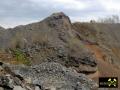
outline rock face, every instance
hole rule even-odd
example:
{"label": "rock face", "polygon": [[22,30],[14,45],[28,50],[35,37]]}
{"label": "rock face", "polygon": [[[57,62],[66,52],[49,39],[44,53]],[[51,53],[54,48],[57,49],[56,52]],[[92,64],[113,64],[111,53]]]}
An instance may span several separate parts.
{"label": "rock face", "polygon": [[5,64],[3,65],[2,66],[6,73],[3,77],[1,75],[0,80],[0,86],[4,88],[7,88],[15,90],[48,90],[92,90],[97,87],[97,84],[96,84],[91,80],[87,78],[84,74],[77,73],[74,69],[68,68],[65,67],[58,63],[52,62],[51,63],[47,62],[41,64],[29,67],[25,66],[15,65],[14,66]]}
{"label": "rock face", "polygon": [[[68,16],[61,12],[59,13],[55,13],[40,22],[34,23],[22,26],[18,26],[14,28],[6,29],[0,27],[0,83],[0,89],[18,90],[92,90],[96,87],[95,83],[87,78],[84,74],[92,74],[99,70],[97,68],[97,64],[96,62],[99,58],[98,65],[100,68],[102,64],[109,65],[106,61],[113,64],[119,68],[120,62],[120,37],[119,24],[109,24],[87,23],[74,23],[72,24]],[[3,64],[5,63],[16,64],[21,64],[19,65],[15,65]],[[32,65],[30,66],[23,66],[25,65]]]}
{"label": "rock face", "polygon": [[[77,33],[73,28],[70,20],[69,17],[64,14],[65,13],[59,12],[61,13],[55,13],[40,22],[30,24],[23,26],[18,26],[14,28],[6,29],[0,29],[0,62],[0,71],[1,69],[0,76],[0,87],[1,89],[18,90],[93,90],[96,86],[96,85],[92,80],[88,79],[85,75],[80,73],[91,73],[96,71],[97,65],[96,60],[94,56],[84,45],[79,38]],[[21,64],[19,65],[11,65],[13,64]],[[32,66],[23,66],[25,65],[30,65]],[[83,67],[89,67],[89,69],[85,68]],[[5,63],[11,63],[9,64],[3,64]]]}
{"label": "rock face", "polygon": [[[90,23],[74,23],[72,24],[68,16],[61,12],[59,13],[55,13],[40,22],[34,23],[22,26],[18,26],[14,28],[5,29],[0,26],[0,90],[94,90],[97,85],[83,74],[93,74],[97,71],[98,72],[97,66],[103,69],[106,65],[108,66],[112,64],[116,65],[119,69],[120,61],[120,30],[119,32],[120,24],[99,24],[94,22]],[[21,64],[19,65],[11,65],[13,64]],[[109,69],[109,71],[117,69]],[[95,62],[99,59],[98,63]],[[107,60],[110,64],[106,63]],[[26,65],[32,65],[30,66],[24,66]],[[103,67],[99,65],[105,66]],[[103,76],[107,74],[105,73]],[[10,64],[3,64],[8,63]]]}
{"label": "rock face", "polygon": [[[4,31],[4,32],[0,37],[0,42],[3,42],[0,44],[0,48],[4,50],[2,51],[9,52],[10,56],[9,54],[10,61],[14,60],[11,58],[18,59],[20,59],[22,56],[25,62],[24,63],[28,62],[25,60],[28,60],[32,65],[39,64],[45,62],[56,62],[68,67],[72,67],[76,69],[76,70],[80,69],[79,66],[82,65],[92,67],[91,70],[95,71],[95,69],[93,69],[97,67],[96,59],[94,57],[93,53],[92,53],[87,49],[84,46],[80,39],[78,38],[77,33],[74,29],[73,31],[72,25],[68,16],[67,17],[64,13],[60,12],[61,13],[55,13],[40,22],[27,25],[23,26],[19,26],[12,29],[8,29]],[[18,61],[22,61],[23,63],[23,60],[16,60]]]}

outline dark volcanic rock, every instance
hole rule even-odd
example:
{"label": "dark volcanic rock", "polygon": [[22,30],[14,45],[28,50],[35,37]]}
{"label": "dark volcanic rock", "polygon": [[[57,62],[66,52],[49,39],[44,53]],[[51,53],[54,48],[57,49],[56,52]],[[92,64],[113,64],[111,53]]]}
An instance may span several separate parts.
{"label": "dark volcanic rock", "polygon": [[75,30],[73,30],[72,25],[68,16],[67,17],[64,13],[60,12],[61,13],[55,13],[50,16],[42,21],[37,23],[30,24],[23,26],[19,26],[12,29],[7,29],[0,37],[0,42],[2,42],[0,45],[1,48],[10,52],[11,55],[11,51],[20,49],[25,55],[27,59],[29,59],[33,65],[35,64],[39,64],[43,62],[49,62],[53,61],[59,63],[68,67],[79,67],[80,64],[88,65],[91,67],[95,67],[95,69],[97,65],[94,57],[90,51],[84,47],[83,43],[81,41],[77,36]]}
{"label": "dark volcanic rock", "polygon": [[[7,67],[11,73],[8,74],[11,75],[12,78],[10,79],[15,82],[17,77],[19,80],[23,80],[21,82],[22,87],[25,88],[29,87],[29,85],[31,85],[33,86],[29,88],[34,88],[35,86],[39,86],[41,89],[42,90],[47,90],[45,89],[54,90],[92,90],[97,87],[97,84],[95,83],[91,80],[87,78],[84,74],[78,73],[73,69],[69,68],[67,68],[58,63],[50,62],[52,63],[47,62],[45,63],[44,63],[34,66],[29,67],[25,66],[20,66],[14,65],[16,66],[8,65],[4,65],[5,71]],[[0,83],[0,86],[1,84],[3,88],[5,84],[6,86],[10,87],[8,83],[9,83],[9,82],[8,77],[5,77],[5,79],[0,79],[2,82],[6,82],[4,83]],[[16,85],[14,82],[13,87],[14,89]],[[20,84],[16,84],[18,85],[20,86]],[[7,79],[8,81],[6,81]],[[31,89],[33,90],[35,89]]]}
{"label": "dark volcanic rock", "polygon": [[[23,26],[18,26],[14,28],[10,29],[7,29],[0,32],[0,48],[1,52],[7,53],[9,55],[5,56],[9,63],[10,62],[17,61],[24,64],[28,63],[28,61],[30,61],[32,65],[31,67],[19,65],[14,66],[1,63],[2,70],[4,68],[5,73],[4,71],[2,74],[0,84],[4,89],[5,87],[3,86],[6,86],[13,89],[14,90],[17,88],[24,90],[34,90],[36,87],[42,90],[93,90],[93,88],[97,86],[96,85],[93,81],[89,80],[84,74],[80,74],[76,72],[76,71],[84,73],[95,72],[97,66],[96,59],[95,59],[93,54],[87,49],[78,37],[75,30],[74,31],[71,23],[69,17],[64,14],[65,13],[59,12],[61,13],[55,13],[50,16],[42,21],[37,23],[34,23]],[[81,65],[88,66],[86,67],[91,67],[90,70],[84,69],[80,67]],[[0,56],[0,60],[4,62],[6,60],[1,57],[5,55]],[[8,78],[6,74],[10,75]]]}

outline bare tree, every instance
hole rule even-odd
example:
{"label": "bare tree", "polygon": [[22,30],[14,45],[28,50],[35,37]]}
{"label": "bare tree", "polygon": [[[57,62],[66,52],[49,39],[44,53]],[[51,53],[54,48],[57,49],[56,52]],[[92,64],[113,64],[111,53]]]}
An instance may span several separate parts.
{"label": "bare tree", "polygon": [[113,19],[115,23],[119,23],[120,19],[119,21],[119,16],[117,15],[112,15],[112,19]]}
{"label": "bare tree", "polygon": [[99,18],[98,21],[98,22],[103,23],[120,23],[120,20],[118,15],[111,15],[113,16],[103,18]]}

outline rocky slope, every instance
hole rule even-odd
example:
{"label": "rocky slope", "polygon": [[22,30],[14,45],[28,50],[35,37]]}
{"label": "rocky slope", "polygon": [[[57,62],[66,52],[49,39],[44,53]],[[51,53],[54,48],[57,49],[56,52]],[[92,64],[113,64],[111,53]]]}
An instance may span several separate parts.
{"label": "rocky slope", "polygon": [[90,80],[83,74],[77,73],[74,69],[70,68],[67,68],[58,63],[50,62],[46,62],[41,64],[29,67],[29,66],[14,65],[12,66],[8,64],[2,64],[1,67],[1,71],[2,71],[0,79],[0,86],[4,88],[6,90],[25,90],[93,90],[96,86],[97,88],[97,84],[96,84],[91,80]]}
{"label": "rocky slope", "polygon": [[[97,60],[98,67],[98,71],[95,73],[87,76],[91,78],[92,78],[98,82],[98,78],[101,77],[118,77],[119,81],[119,87],[120,85],[120,51],[119,53],[120,49],[120,43],[119,39],[120,33],[120,25],[118,24],[110,24],[94,23],[78,23],[78,22],[73,24],[74,30],[77,30],[75,31],[79,32],[81,39],[85,46],[94,53]],[[120,87],[119,88],[113,90],[119,90],[120,88]],[[111,88],[110,90],[112,90]]]}
{"label": "rocky slope", "polygon": [[119,36],[120,38],[119,24],[111,24],[89,23],[71,23],[70,18],[61,12],[59,13],[55,13],[50,16],[39,22],[21,26],[18,26],[14,28],[6,29],[0,27],[0,71],[1,69],[0,76],[0,87],[9,89],[18,90],[15,88],[19,88],[23,90],[80,90],[94,90],[98,86],[94,82],[87,78],[86,75],[96,81],[98,81],[99,76],[115,76],[119,77],[120,75],[119,67],[120,63],[120,43]]}
{"label": "rocky slope", "polygon": [[119,40],[120,36],[120,24],[109,24],[93,23],[74,23],[73,26],[75,30],[79,32],[83,42],[88,45],[95,45],[100,49],[101,49],[102,54],[103,54],[101,58],[108,62],[109,63],[113,64],[118,68],[120,68],[120,38]]}
{"label": "rocky slope", "polygon": [[[94,72],[96,71],[96,67],[97,65],[94,57],[92,53],[86,48],[84,46],[80,39],[78,38],[76,33],[74,29],[73,31],[72,25],[69,18],[63,13],[56,13],[54,14],[40,22],[31,24],[24,26],[19,26],[12,29],[10,29],[4,30],[4,32],[0,37],[0,43],[1,41],[0,47],[4,53],[9,52],[9,61],[12,61],[13,59],[13,58],[18,60],[19,61],[21,60],[22,62],[21,58],[25,60],[23,61],[27,61],[22,63],[31,63],[32,65],[37,64],[39,64],[43,62],[50,62],[52,61],[60,63],[65,66],[75,68],[78,72],[82,72],[81,71],[79,68],[80,64],[81,66],[83,65],[87,67],[91,67],[91,70],[88,70],[89,73],[90,72]],[[85,72],[87,72],[88,71],[86,69]],[[83,71],[84,73],[84,70],[82,70]]]}
{"label": "rocky slope", "polygon": [[[29,78],[28,79],[28,81],[32,81],[31,84],[35,88],[34,85],[39,85],[37,86],[42,87],[41,90],[93,90],[96,86],[92,85],[92,81],[90,81],[87,77],[83,75],[77,73],[82,73],[86,74],[93,73],[97,71],[97,66],[96,59],[91,51],[84,46],[79,37],[77,32],[73,29],[72,24],[68,16],[67,17],[64,13],[60,12],[61,13],[55,13],[40,22],[30,24],[23,26],[18,26],[14,28],[6,29],[1,29],[0,36],[0,59],[1,63],[9,63],[10,65],[4,64],[7,65],[7,72],[5,67],[5,70],[4,70],[4,66],[0,66],[3,68],[3,72],[5,71],[7,74],[1,74],[0,85],[2,88],[6,88],[6,87],[10,89],[16,90],[17,87],[22,88],[22,90],[26,89],[26,87],[21,85],[24,84],[25,79]],[[15,67],[15,70],[10,68],[16,64],[20,66]],[[14,85],[9,84],[9,82],[11,82],[11,78],[14,83],[12,83]],[[26,65],[28,65],[22,68],[22,64]],[[21,84],[15,84],[19,82],[21,82]],[[66,68],[71,68],[71,70],[70,70]],[[14,80],[13,76],[14,77],[17,76]],[[30,66],[31,64],[31,67],[26,67]],[[30,88],[30,89],[35,90],[31,88]],[[76,73],[74,72],[77,71]],[[18,80],[17,82],[15,81]]]}

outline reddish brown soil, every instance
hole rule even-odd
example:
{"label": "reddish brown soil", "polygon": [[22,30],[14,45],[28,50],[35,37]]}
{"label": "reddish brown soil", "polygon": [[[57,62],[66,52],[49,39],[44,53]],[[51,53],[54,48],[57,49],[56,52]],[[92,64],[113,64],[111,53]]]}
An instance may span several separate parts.
{"label": "reddish brown soil", "polygon": [[14,64],[20,64],[11,54],[0,52],[0,61],[7,63]]}
{"label": "reddish brown soil", "polygon": [[98,82],[99,77],[118,77],[119,81],[119,89],[108,89],[111,90],[120,90],[120,70],[118,69],[113,65],[105,61],[104,60],[104,52],[98,47],[100,46],[94,45],[86,45],[86,47],[92,51],[95,55],[96,59],[97,57],[98,71],[97,72],[93,74],[88,76],[89,77],[93,79],[97,82]]}

